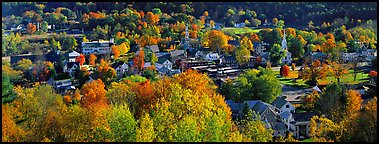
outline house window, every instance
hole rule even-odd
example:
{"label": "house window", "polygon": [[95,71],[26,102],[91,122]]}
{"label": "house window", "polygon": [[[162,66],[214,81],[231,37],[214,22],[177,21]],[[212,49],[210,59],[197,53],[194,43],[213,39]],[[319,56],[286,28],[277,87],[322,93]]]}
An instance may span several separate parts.
{"label": "house window", "polygon": [[287,103],[286,108],[289,108],[289,105]]}

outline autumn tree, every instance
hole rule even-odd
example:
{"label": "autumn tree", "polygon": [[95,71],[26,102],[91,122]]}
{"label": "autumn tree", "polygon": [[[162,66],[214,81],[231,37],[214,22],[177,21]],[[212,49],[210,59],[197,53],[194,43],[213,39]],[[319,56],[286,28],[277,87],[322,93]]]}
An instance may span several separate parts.
{"label": "autumn tree", "polygon": [[337,130],[338,132],[340,128],[340,126],[329,119],[324,117],[313,116],[310,121],[310,135],[313,139],[314,141],[319,142],[331,142],[335,141],[339,139],[340,135],[337,134]]}
{"label": "autumn tree", "polygon": [[326,78],[328,70],[328,67],[323,64],[323,66],[319,60],[317,60],[313,62],[309,67],[305,64],[305,66],[300,75],[301,75],[302,79],[306,81],[306,85],[307,84],[311,86],[315,86],[316,85],[318,80],[321,79]]}
{"label": "autumn tree", "polygon": [[222,31],[212,30],[209,35],[209,46],[212,50],[213,51],[215,52],[222,49],[226,46],[227,46],[228,42],[228,36],[223,33]]}
{"label": "autumn tree", "polygon": [[159,16],[151,12],[147,12],[146,16],[145,17],[148,23],[152,25],[153,25],[157,24],[159,20]]}
{"label": "autumn tree", "polygon": [[12,110],[12,107],[6,104],[2,104],[2,142],[20,142],[25,140],[26,132],[23,128],[16,124],[16,122],[14,118],[16,116],[15,111]]}
{"label": "autumn tree", "polygon": [[377,97],[375,97],[369,101],[368,102],[364,107],[362,111],[359,115],[358,120],[359,118],[357,128],[359,128],[359,132],[357,133],[355,133],[355,139],[356,141],[375,142],[377,141],[377,128],[376,130],[377,124]]}
{"label": "autumn tree", "polygon": [[274,131],[270,128],[271,129],[266,129],[265,125],[260,119],[259,115],[256,114],[251,111],[253,110],[249,110],[248,114],[244,117],[246,118],[241,121],[241,131],[243,138],[241,139],[245,142],[267,142],[272,141],[272,134]]}
{"label": "autumn tree", "polygon": [[287,77],[289,75],[290,69],[286,64],[282,67],[282,68],[280,72],[281,76]]}
{"label": "autumn tree", "polygon": [[91,66],[95,66],[95,61],[97,58],[94,54],[90,54],[89,57],[89,63]]}
{"label": "autumn tree", "polygon": [[112,48],[111,46],[112,50],[114,59],[118,59],[118,58],[120,55],[120,53],[117,46],[113,45],[112,44]]}
{"label": "autumn tree", "polygon": [[318,100],[320,97],[319,93],[315,90],[314,89],[311,93],[301,97],[302,101],[303,99],[303,104],[302,102],[301,107],[307,110],[308,111],[312,111],[314,109],[315,105],[315,104]]}
{"label": "autumn tree", "polygon": [[133,66],[139,70],[142,70],[144,66],[144,56],[145,58],[144,50],[142,49],[140,49],[137,55],[134,56],[133,61]]}
{"label": "autumn tree", "polygon": [[16,67],[15,65],[15,70],[20,70],[24,72],[25,72],[30,69],[30,67],[34,66],[33,65],[32,61],[28,59],[23,59],[19,61],[18,60]]}
{"label": "autumn tree", "polygon": [[209,23],[212,29],[213,28],[215,27],[215,22],[212,20],[211,19]]}
{"label": "autumn tree", "polygon": [[331,62],[330,66],[329,64],[327,69],[328,71],[333,77],[337,79],[338,83],[340,83],[340,78],[341,78],[347,74],[349,73],[348,69],[347,67],[342,65],[343,64],[339,64],[335,62]]}
{"label": "autumn tree", "polygon": [[296,63],[292,63],[291,65],[291,69],[294,71],[296,67]]}
{"label": "autumn tree", "polygon": [[85,62],[85,56],[82,54],[79,55],[81,56],[76,57],[75,61],[80,63],[81,67]]}
{"label": "autumn tree", "polygon": [[108,65],[108,64],[105,60],[101,59],[100,64],[97,69],[97,74],[101,80],[105,82],[106,84],[110,84],[109,83],[112,79],[116,77],[116,73],[115,69]]}
{"label": "autumn tree", "polygon": [[27,30],[29,34],[33,34],[36,30],[36,25],[34,25],[31,23],[30,22],[27,26]]}
{"label": "autumn tree", "polygon": [[247,63],[250,59],[250,52],[253,48],[253,45],[249,39],[245,36],[240,42],[240,46],[236,48],[236,53],[235,51],[236,58],[240,66],[241,66]]}
{"label": "autumn tree", "polygon": [[259,37],[255,32],[254,34],[252,34],[249,38],[251,42],[260,42],[261,41]]}
{"label": "autumn tree", "polygon": [[106,96],[106,93],[105,86],[102,80],[101,79],[97,79],[83,85],[81,91],[81,95],[82,93],[83,97],[81,101],[81,105],[86,108],[91,109],[97,108],[104,107],[108,105],[108,100]]}
{"label": "autumn tree", "polygon": [[155,139],[154,124],[148,113],[145,113],[141,118],[139,121],[139,125],[136,132],[136,141],[139,142],[153,142],[154,138]]}

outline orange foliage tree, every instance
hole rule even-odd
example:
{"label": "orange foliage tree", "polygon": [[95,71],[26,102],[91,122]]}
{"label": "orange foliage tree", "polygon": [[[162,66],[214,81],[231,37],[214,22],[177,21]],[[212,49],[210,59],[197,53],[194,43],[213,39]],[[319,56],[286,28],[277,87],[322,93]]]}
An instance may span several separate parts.
{"label": "orange foliage tree", "polygon": [[144,50],[142,49],[140,49],[138,54],[134,56],[133,61],[133,66],[139,70],[142,70],[144,66],[144,56],[145,58]]}
{"label": "orange foliage tree", "polygon": [[340,83],[340,78],[344,76],[349,73],[348,68],[343,66],[342,64],[339,64],[335,62],[332,62],[328,67],[327,69],[329,74],[330,74],[335,78],[337,79],[338,83]]}
{"label": "orange foliage tree", "polygon": [[112,45],[111,49],[112,47],[112,51],[114,55],[114,59],[117,59],[120,55],[120,53],[117,46],[113,45]]}
{"label": "orange foliage tree", "polygon": [[148,23],[153,25],[157,24],[159,20],[159,16],[154,14],[151,12],[147,12],[146,17],[145,17]]}
{"label": "orange foliage tree", "polygon": [[255,42],[260,42],[261,41],[258,35],[254,33],[255,34],[253,34],[249,37],[250,41]]}
{"label": "orange foliage tree", "polygon": [[105,86],[102,80],[100,79],[96,79],[98,80],[94,80],[91,82],[84,84],[81,90],[81,93],[83,96],[82,100],[80,102],[83,107],[90,109],[103,107],[108,105],[108,100],[106,96],[106,93]]}
{"label": "orange foliage tree", "polygon": [[31,23],[30,22],[27,26],[27,32],[31,34],[33,34],[36,30],[36,25],[34,25]]}
{"label": "orange foliage tree", "polygon": [[85,56],[82,54],[79,55],[81,56],[76,57],[75,61],[80,63],[81,67],[84,63],[85,61]]}
{"label": "orange foliage tree", "polygon": [[221,31],[216,30],[212,30],[209,35],[209,46],[212,50],[213,51],[217,51],[219,47],[220,50],[224,48],[226,45],[227,47],[229,37],[226,35]]}
{"label": "orange foliage tree", "polygon": [[93,66],[95,66],[95,61],[97,58],[94,54],[90,54],[89,57],[89,64]]}

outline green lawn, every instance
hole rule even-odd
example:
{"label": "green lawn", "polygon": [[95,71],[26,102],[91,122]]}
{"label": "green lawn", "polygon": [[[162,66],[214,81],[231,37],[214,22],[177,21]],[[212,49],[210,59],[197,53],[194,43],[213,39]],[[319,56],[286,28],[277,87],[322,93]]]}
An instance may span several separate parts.
{"label": "green lawn", "polygon": [[307,139],[300,141],[302,142],[313,142],[313,138],[309,138]]}
{"label": "green lawn", "polygon": [[230,35],[237,34],[241,34],[253,32],[253,33],[257,33],[262,29],[254,29],[254,30],[250,28],[246,27],[244,28],[223,28],[222,30],[223,32],[228,34]]}
{"label": "green lawn", "polygon": [[[359,71],[357,74],[356,81],[354,81],[354,77],[353,70],[349,70],[349,74],[344,75],[340,80],[341,83],[348,84],[356,84],[368,81],[369,79],[369,78],[368,74],[363,72],[364,71]],[[293,82],[291,77],[287,77],[287,78],[282,77],[278,78],[280,80],[281,84],[289,85],[298,87],[302,87],[304,88],[308,87],[305,83],[305,81],[297,76],[298,72],[297,70],[296,72],[295,70],[293,78],[294,77],[296,78],[296,82]],[[331,76],[328,76],[327,78],[319,80],[319,84],[325,84],[330,83],[334,81],[337,81],[337,79]],[[276,75],[279,75],[279,71],[274,71],[275,76]]]}

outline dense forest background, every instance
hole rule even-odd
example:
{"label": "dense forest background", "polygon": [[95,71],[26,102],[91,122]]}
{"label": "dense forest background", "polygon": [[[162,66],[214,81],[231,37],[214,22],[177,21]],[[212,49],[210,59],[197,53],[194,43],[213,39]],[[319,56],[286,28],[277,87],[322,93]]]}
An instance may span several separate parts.
{"label": "dense forest background", "polygon": [[[79,2],[67,2],[63,3],[59,2],[38,2],[46,5],[45,12],[53,12],[55,8],[62,7],[66,7],[72,10],[87,13],[91,11],[104,11],[108,13],[129,7],[143,11],[150,11],[154,8],[160,8],[163,13],[185,13],[193,16],[197,18],[203,15],[204,11],[208,11],[211,18],[227,25],[234,22],[244,22],[244,17],[231,17],[227,15],[230,14],[237,13],[242,10],[253,10],[257,14],[257,18],[264,22],[264,20],[271,21],[274,17],[285,21],[287,25],[300,26],[306,26],[309,21],[313,21],[314,25],[320,25],[324,22],[332,22],[338,19],[345,19],[349,20],[354,19],[359,19],[363,20],[376,19],[377,15],[377,4],[374,2],[295,2],[127,2],[123,3],[105,2],[88,3],[84,5]],[[25,11],[33,9],[33,3],[23,2],[4,2],[3,4],[2,15],[3,17],[11,15],[19,16]]]}

